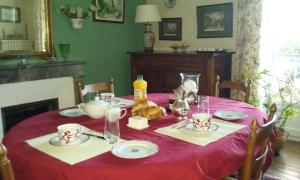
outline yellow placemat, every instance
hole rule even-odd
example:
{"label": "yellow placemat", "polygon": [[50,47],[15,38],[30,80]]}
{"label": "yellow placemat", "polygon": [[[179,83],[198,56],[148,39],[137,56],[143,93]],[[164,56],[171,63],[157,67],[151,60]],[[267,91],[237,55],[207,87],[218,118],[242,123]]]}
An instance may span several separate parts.
{"label": "yellow placemat", "polygon": [[210,132],[197,132],[189,130],[184,127],[178,129],[178,127],[181,127],[186,122],[180,122],[174,125],[169,126],[161,128],[155,130],[155,132],[169,136],[194,144],[204,146],[219,139],[228,135],[245,127],[247,126],[239,124],[238,124],[225,121],[213,118],[211,122],[217,125],[218,125],[218,129],[216,131]]}
{"label": "yellow placemat", "polygon": [[[104,153],[110,151],[113,145],[109,144],[107,144],[105,140],[94,137],[90,137],[90,139],[82,144],[65,146],[55,146],[50,144],[49,141],[52,137],[57,136],[57,133],[53,133],[25,141],[27,143],[31,146],[51,156],[71,165],[75,164],[77,163],[91,158]],[[121,139],[120,138],[119,142],[125,141]]]}

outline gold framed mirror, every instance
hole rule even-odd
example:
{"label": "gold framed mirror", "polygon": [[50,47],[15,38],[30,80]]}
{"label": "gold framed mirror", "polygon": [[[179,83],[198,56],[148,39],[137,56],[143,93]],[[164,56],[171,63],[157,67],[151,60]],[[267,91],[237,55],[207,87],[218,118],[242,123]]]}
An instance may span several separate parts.
{"label": "gold framed mirror", "polygon": [[45,58],[54,56],[54,51],[52,41],[51,14],[51,0],[28,0],[24,1],[16,0],[1,0],[0,3],[0,58],[3,59],[14,58],[25,54],[34,57]]}

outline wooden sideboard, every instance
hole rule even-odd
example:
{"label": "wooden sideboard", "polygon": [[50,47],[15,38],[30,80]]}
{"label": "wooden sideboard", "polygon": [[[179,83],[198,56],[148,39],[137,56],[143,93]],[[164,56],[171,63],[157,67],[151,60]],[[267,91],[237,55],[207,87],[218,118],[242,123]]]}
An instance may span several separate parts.
{"label": "wooden sideboard", "polygon": [[[219,75],[221,80],[231,80],[231,66],[232,52],[188,52],[184,53],[162,52],[128,52],[131,57],[131,77],[133,82],[136,78],[138,74],[144,75],[144,79],[148,82],[148,92],[152,93],[157,92],[172,92],[172,90],[180,85],[181,79],[179,74],[180,72],[187,73],[200,73],[201,75],[199,79],[199,94],[206,95],[214,95],[215,87],[216,76]],[[228,92],[224,92],[223,96],[228,96]]]}

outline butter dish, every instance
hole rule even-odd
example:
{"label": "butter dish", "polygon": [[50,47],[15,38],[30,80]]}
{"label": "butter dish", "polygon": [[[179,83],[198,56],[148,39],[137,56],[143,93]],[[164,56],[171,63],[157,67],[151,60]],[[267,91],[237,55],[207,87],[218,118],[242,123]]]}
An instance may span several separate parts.
{"label": "butter dish", "polygon": [[139,116],[132,116],[134,117],[130,117],[128,120],[128,122],[127,126],[134,129],[141,130],[149,127],[147,118]]}

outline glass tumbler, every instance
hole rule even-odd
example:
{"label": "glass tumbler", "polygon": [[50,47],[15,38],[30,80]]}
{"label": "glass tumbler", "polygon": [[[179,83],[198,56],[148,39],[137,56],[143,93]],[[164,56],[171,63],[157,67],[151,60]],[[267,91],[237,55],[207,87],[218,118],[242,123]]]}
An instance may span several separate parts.
{"label": "glass tumbler", "polygon": [[[127,111],[125,108],[111,108],[106,111],[105,115],[104,134],[104,138],[106,139],[107,143],[112,144],[116,143],[119,139],[120,135],[119,120],[120,119],[124,117],[126,115]],[[124,111],[124,112],[122,116],[122,111]]]}
{"label": "glass tumbler", "polygon": [[191,109],[193,114],[200,113],[205,113],[210,114],[209,101],[209,96],[197,96],[197,103],[196,101],[195,105],[193,105]]}

